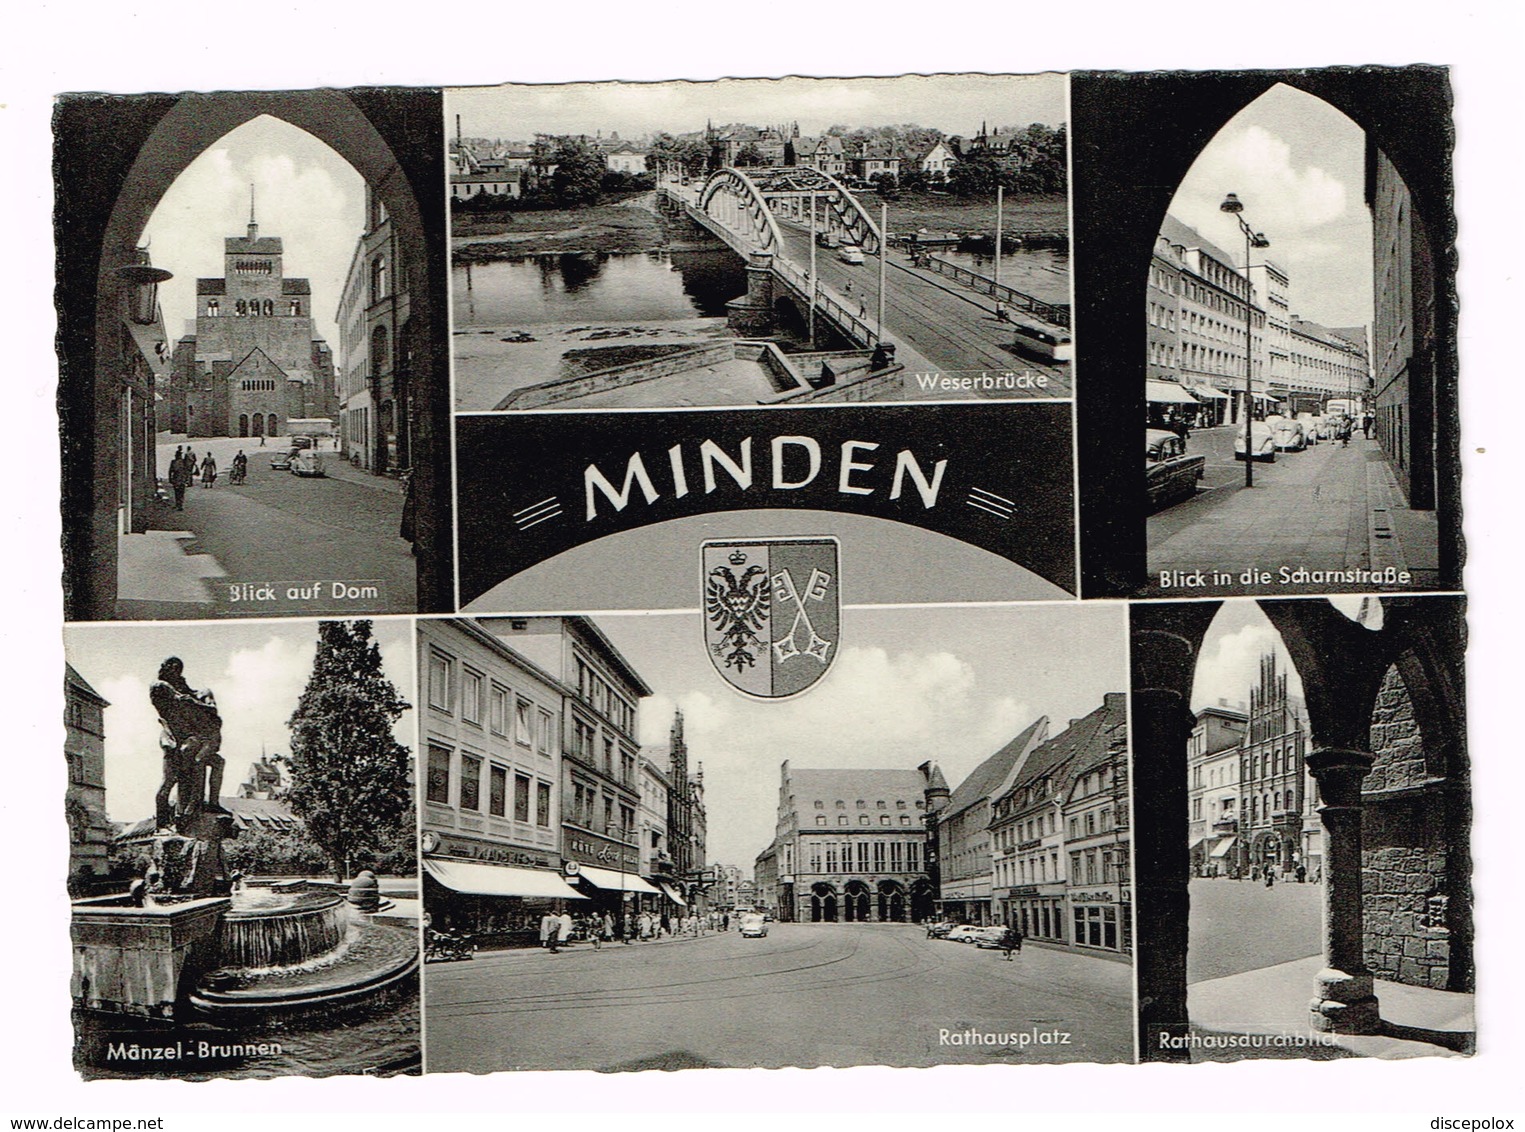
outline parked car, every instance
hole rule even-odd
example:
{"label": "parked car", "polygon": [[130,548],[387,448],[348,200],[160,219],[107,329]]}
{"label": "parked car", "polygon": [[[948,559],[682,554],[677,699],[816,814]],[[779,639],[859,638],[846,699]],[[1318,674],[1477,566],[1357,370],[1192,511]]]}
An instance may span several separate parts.
{"label": "parked car", "polygon": [[1327,435],[1322,435],[1321,418],[1316,414],[1305,412],[1299,412],[1294,419],[1303,426],[1305,439],[1308,444],[1316,444],[1322,439],[1327,439]]}
{"label": "parked car", "polygon": [[945,920],[928,925],[927,930],[927,938],[940,939],[945,938],[950,931],[954,929],[957,925],[952,921]]}
{"label": "parked car", "polygon": [[292,449],[311,449],[316,447],[316,441],[314,437],[306,435],[298,435],[291,438],[290,442]]}
{"label": "parked car", "polygon": [[1173,431],[1149,428],[1146,432],[1146,455],[1145,472],[1148,497],[1151,510],[1163,508],[1195,494],[1197,485],[1204,475],[1206,460],[1204,455],[1187,455],[1184,440]]}
{"label": "parked car", "polygon": [[852,265],[861,265],[866,261],[861,248],[853,244],[843,244],[838,250],[838,257],[842,262]]}
{"label": "parked car", "polygon": [[840,237],[836,233],[827,231],[821,231],[816,233],[815,239],[818,246],[827,249],[835,249],[839,247],[841,243]]}
{"label": "parked car", "polygon": [[974,933],[972,940],[976,947],[989,949],[1002,948],[1007,930],[1004,925],[993,925],[980,929]]}
{"label": "parked car", "polygon": [[290,466],[290,471],[299,477],[314,478],[326,477],[326,473],[322,456],[314,450],[310,449],[293,450]]}
{"label": "parked car", "polygon": [[293,462],[300,449],[293,447],[289,447],[273,452],[270,457],[270,466],[272,470],[291,470]]}
{"label": "parked car", "polygon": [[943,938],[951,941],[965,943],[973,942],[974,935],[982,929],[977,925],[966,924],[954,926]]}
{"label": "parked car", "polygon": [[1073,360],[1073,340],[1068,332],[1059,328],[1042,326],[1034,323],[1018,322],[1013,327],[1014,347],[1056,362]]}
{"label": "parked car", "polygon": [[1272,430],[1277,451],[1303,451],[1307,445],[1304,426],[1294,419],[1283,416],[1268,417],[1266,422]]}
{"label": "parked car", "polygon": [[[1264,421],[1252,421],[1251,426],[1250,458],[1264,462],[1275,462],[1277,447],[1272,427]],[[1241,460],[1246,459],[1246,436],[1244,428],[1240,427],[1236,432],[1235,443],[1235,458]]]}
{"label": "parked car", "polygon": [[767,918],[763,915],[755,912],[743,914],[740,921],[740,935],[744,938],[765,938],[768,934]]}

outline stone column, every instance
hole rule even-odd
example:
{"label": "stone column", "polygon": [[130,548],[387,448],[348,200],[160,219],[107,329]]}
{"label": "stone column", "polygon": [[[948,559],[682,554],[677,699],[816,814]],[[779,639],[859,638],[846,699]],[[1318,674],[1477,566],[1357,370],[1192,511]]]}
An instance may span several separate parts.
{"label": "stone column", "polygon": [[726,304],[728,327],[745,336],[763,336],[772,332],[774,324],[773,300],[774,296],[773,277],[773,253],[764,251],[752,251],[749,256],[746,268],[747,290],[745,295]]}
{"label": "stone column", "polygon": [[1310,1002],[1310,1025],[1316,1031],[1351,1034],[1375,1033],[1380,1025],[1379,1004],[1373,992],[1373,978],[1364,961],[1362,886],[1361,784],[1374,760],[1370,753],[1353,749],[1324,747],[1309,753],[1305,763],[1317,782],[1323,804],[1319,810],[1324,827],[1324,874],[1323,883],[1325,968],[1317,975],[1314,999]]}

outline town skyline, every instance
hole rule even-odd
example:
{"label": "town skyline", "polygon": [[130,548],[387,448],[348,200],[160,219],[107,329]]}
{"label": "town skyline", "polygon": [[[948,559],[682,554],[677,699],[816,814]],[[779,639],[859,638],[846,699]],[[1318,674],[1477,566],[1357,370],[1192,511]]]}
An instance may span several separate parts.
{"label": "town skyline", "polygon": [[949,75],[846,79],[729,79],[706,82],[548,84],[446,89],[447,136],[456,136],[456,115],[460,115],[463,136],[527,140],[538,133],[561,135],[602,134],[638,137],[658,132],[680,134],[703,130],[706,124],[744,123],[765,126],[797,122],[803,135],[821,134],[836,124],[857,128],[911,124],[940,130],[945,136],[976,134],[982,121],[992,128],[1040,123],[1056,128],[1067,121],[1067,81],[1063,75]]}

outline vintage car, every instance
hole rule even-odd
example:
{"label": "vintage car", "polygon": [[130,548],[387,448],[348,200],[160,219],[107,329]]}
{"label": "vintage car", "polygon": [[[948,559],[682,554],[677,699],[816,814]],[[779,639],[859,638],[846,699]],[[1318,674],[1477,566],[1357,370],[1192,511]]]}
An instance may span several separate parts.
{"label": "vintage car", "polygon": [[926,932],[928,938],[939,939],[945,938],[949,932],[957,926],[953,921],[945,920],[933,923],[927,926]]}
{"label": "vintage car", "polygon": [[[1251,458],[1257,461],[1274,462],[1277,451],[1274,432],[1270,424],[1264,421],[1251,421]],[[1246,439],[1244,427],[1239,427],[1235,437],[1235,459],[1246,460]]]}
{"label": "vintage car", "polygon": [[754,912],[742,914],[740,921],[740,935],[744,938],[765,938],[768,934],[767,918],[762,914]]}
{"label": "vintage car", "polygon": [[291,470],[293,462],[300,449],[293,447],[288,447],[273,452],[270,456],[270,466],[272,470]]}
{"label": "vintage car", "polygon": [[1013,326],[1014,347],[1018,349],[1051,361],[1060,362],[1071,361],[1073,357],[1073,340],[1068,331],[1055,327],[1049,327],[1036,324],[1019,322]]}
{"label": "vintage car", "polygon": [[1305,412],[1301,412],[1296,415],[1296,421],[1303,425],[1306,444],[1315,445],[1321,440],[1329,438],[1323,427],[1322,418],[1316,414]]}
{"label": "vintage car", "polygon": [[1194,495],[1199,481],[1203,478],[1206,460],[1203,455],[1188,455],[1185,450],[1185,441],[1175,433],[1164,429],[1147,429],[1146,434],[1146,478],[1148,497],[1151,510],[1161,509]]}
{"label": "vintage car", "polygon": [[1007,933],[1007,927],[998,924],[977,930],[972,940],[976,947],[990,949],[998,949],[1003,948]]}
{"label": "vintage car", "polygon": [[979,925],[967,924],[960,924],[946,933],[943,938],[953,942],[970,943],[974,942],[975,934],[982,930]]}
{"label": "vintage car", "polygon": [[852,244],[843,244],[837,251],[838,259],[847,264],[854,265],[860,265],[865,262],[864,253],[859,246]]}
{"label": "vintage car", "polygon": [[293,450],[290,466],[290,471],[299,477],[318,478],[326,476],[322,455],[311,449],[302,450]]}
{"label": "vintage car", "polygon": [[1266,421],[1272,431],[1277,451],[1303,451],[1307,445],[1305,429],[1302,423],[1294,419],[1283,416],[1270,416]]}
{"label": "vintage car", "polygon": [[837,233],[828,231],[820,231],[816,233],[815,239],[817,246],[827,249],[835,249],[839,247],[841,243],[840,237]]}

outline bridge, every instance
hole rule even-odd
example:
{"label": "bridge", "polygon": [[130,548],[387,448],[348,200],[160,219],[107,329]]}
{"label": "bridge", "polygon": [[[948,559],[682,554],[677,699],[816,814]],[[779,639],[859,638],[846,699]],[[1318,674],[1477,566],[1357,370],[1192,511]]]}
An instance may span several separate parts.
{"label": "bridge", "polygon": [[[1006,397],[1068,397],[1073,389],[1068,366],[1026,353],[1013,345],[1013,330],[997,317],[997,305],[1024,307],[1026,297],[967,271],[950,273],[939,264],[895,250],[881,223],[841,182],[819,170],[799,167],[721,168],[702,181],[660,180],[657,198],[668,211],[680,212],[725,243],[747,262],[748,293],[729,304],[730,324],[742,334],[764,336],[785,328],[805,337],[819,337],[824,327],[858,348],[893,345],[897,360],[911,374],[1029,374],[1047,379],[1026,388],[968,389],[970,394]],[[845,263],[837,248],[853,244],[864,254],[862,264]],[[1045,308],[1035,317],[1055,323],[1054,308]],[[920,395],[949,398],[948,390],[929,390]]]}

